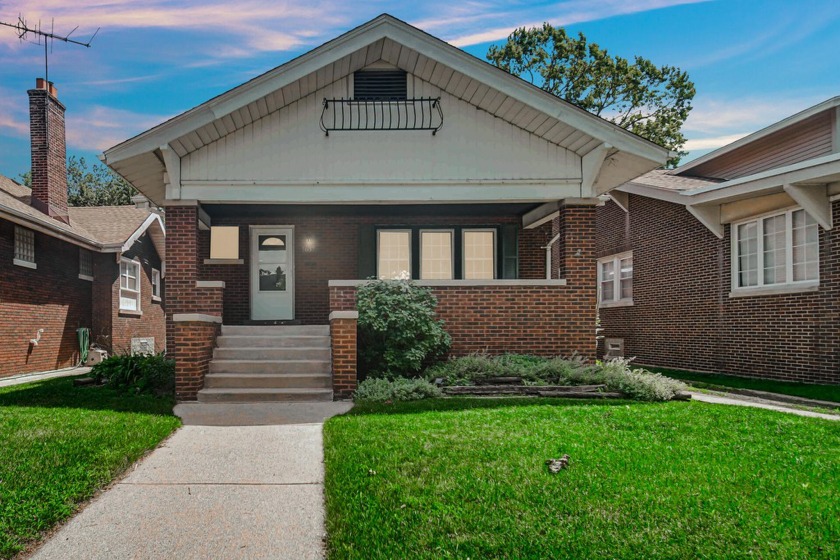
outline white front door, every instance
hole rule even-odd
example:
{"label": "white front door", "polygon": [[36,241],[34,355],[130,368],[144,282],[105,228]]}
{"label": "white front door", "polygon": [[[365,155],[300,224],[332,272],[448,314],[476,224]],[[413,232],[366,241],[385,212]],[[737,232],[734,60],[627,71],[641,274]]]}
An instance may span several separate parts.
{"label": "white front door", "polygon": [[250,234],[251,316],[251,320],[294,320],[294,229],[289,226],[284,227],[272,226],[252,226]]}

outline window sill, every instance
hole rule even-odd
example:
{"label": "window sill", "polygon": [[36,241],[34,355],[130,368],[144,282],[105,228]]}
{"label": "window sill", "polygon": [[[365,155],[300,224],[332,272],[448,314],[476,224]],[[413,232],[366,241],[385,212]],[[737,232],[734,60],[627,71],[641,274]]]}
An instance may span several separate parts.
{"label": "window sill", "polygon": [[119,315],[121,316],[134,317],[141,317],[142,315],[142,311],[128,310],[119,309]]}
{"label": "window sill", "polygon": [[153,302],[158,302],[158,303],[162,301],[162,298],[158,296],[151,296],[152,303]]}
{"label": "window sill", "polygon": [[37,264],[33,262],[25,261],[18,259],[13,259],[13,264],[19,266],[32,269],[37,269]]}
{"label": "window sill", "polygon": [[204,264],[209,265],[239,265],[244,264],[244,259],[217,259],[209,258],[204,260]]}
{"label": "window sill", "polygon": [[808,283],[801,285],[786,285],[771,287],[749,288],[743,288],[733,289],[729,294],[729,298],[734,298],[760,296],[778,295],[815,292],[819,290],[819,283]]}
{"label": "window sill", "polygon": [[599,302],[599,308],[605,308],[624,307],[633,306],[633,299],[626,299],[622,300],[603,302]]}
{"label": "window sill", "polygon": [[95,279],[91,276],[83,275],[84,274],[79,274],[78,277],[80,280],[91,281],[91,282]]}

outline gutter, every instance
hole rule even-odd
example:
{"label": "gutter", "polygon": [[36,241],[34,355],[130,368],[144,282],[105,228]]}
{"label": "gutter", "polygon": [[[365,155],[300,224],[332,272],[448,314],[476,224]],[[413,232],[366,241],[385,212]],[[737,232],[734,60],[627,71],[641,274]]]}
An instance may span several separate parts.
{"label": "gutter", "polygon": [[560,235],[559,233],[553,237],[546,246],[542,247],[546,252],[545,259],[546,275],[546,279],[548,280],[552,279],[552,248],[554,244],[560,239]]}
{"label": "gutter", "polygon": [[101,252],[105,252],[111,246],[106,246],[74,233],[50,228],[39,222],[33,220],[28,216],[7,207],[0,207],[0,215],[12,222],[26,227],[33,230],[70,243],[87,248],[93,248]]}

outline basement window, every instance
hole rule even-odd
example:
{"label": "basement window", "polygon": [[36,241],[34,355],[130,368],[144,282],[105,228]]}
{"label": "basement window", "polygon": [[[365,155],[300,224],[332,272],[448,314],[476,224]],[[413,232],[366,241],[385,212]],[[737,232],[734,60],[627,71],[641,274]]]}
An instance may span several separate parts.
{"label": "basement window", "polygon": [[399,70],[370,70],[354,72],[354,99],[367,101],[382,100],[407,100],[407,75],[405,71]]}
{"label": "basement window", "polygon": [[14,249],[14,255],[13,264],[29,268],[36,269],[35,256],[35,246],[34,231],[19,226],[15,226]]}
{"label": "basement window", "polygon": [[93,281],[93,272],[92,255],[90,251],[80,248],[79,251],[79,279],[89,281]]}
{"label": "basement window", "polygon": [[120,310],[140,312],[140,295],[141,291],[140,284],[140,266],[139,262],[126,259],[122,259],[120,265]]}

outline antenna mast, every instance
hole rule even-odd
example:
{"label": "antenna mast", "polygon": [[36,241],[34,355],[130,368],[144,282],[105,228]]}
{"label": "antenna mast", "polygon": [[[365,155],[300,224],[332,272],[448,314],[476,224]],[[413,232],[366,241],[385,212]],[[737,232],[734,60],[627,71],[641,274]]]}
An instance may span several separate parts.
{"label": "antenna mast", "polygon": [[[0,21],[0,25],[12,28],[17,32],[19,40],[28,42],[40,45],[43,37],[45,65],[45,81],[49,84],[49,65],[48,60],[53,41],[58,40],[90,48],[93,40],[98,33],[100,28],[85,42],[72,39],[69,37],[79,28],[77,26],[65,36],[58,35],[54,33],[54,19],[51,25],[51,32],[42,31],[40,20],[37,26],[33,27],[29,26],[20,14],[16,23],[9,23]],[[29,39],[27,34],[32,34],[38,38],[34,41]]]}

